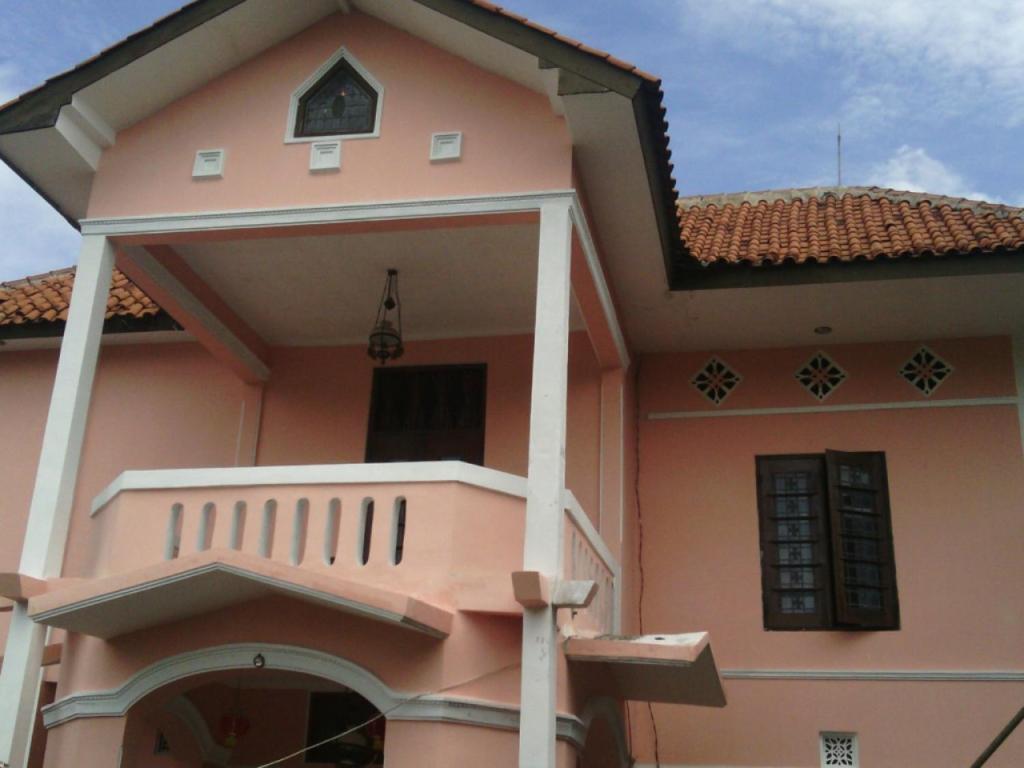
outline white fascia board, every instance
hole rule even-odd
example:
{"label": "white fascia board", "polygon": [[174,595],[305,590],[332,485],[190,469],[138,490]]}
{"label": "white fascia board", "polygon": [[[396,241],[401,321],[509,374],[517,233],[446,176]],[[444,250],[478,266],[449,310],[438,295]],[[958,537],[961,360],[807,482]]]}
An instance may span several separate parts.
{"label": "white fascia board", "polygon": [[131,235],[152,235],[229,230],[252,229],[434,218],[480,215],[539,212],[545,202],[576,199],[572,189],[537,192],[437,198],[273,209],[250,209],[124,217],[84,219],[81,224],[83,234],[118,236]]}
{"label": "white fascia board", "polygon": [[242,467],[129,471],[123,472],[93,500],[91,515],[96,515],[119,494],[124,491],[301,485],[388,484],[456,482],[519,498],[526,498],[526,478],[463,462],[447,461],[443,462],[408,462],[373,464],[310,465],[270,467]]}

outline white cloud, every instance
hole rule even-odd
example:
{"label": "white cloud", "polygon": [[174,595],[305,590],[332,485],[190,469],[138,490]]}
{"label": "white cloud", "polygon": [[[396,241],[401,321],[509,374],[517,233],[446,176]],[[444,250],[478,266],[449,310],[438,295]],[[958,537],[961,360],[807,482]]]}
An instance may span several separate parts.
{"label": "white cloud", "polygon": [[[811,47],[830,52],[840,58],[849,71],[843,89],[855,98],[882,83],[905,83],[905,93],[936,111],[955,111],[969,104],[985,103],[993,116],[1010,125],[1024,122],[1024,10],[1023,0],[817,0],[677,0],[687,24],[698,24],[747,50],[757,50],[775,59],[791,57]],[[884,109],[898,108],[897,91],[874,95]]]}
{"label": "white cloud", "polygon": [[[24,182],[5,165],[0,163],[0,277],[0,281],[10,280],[74,264],[77,258],[79,237],[73,228]],[[0,103],[4,103],[21,91],[17,71],[8,63],[0,66]]]}
{"label": "white cloud", "polygon": [[905,146],[901,147],[886,161],[877,165],[870,171],[866,180],[867,185],[885,187],[900,190],[921,192],[995,202],[1001,202],[977,190],[961,175],[953,169],[930,155],[924,148]]}

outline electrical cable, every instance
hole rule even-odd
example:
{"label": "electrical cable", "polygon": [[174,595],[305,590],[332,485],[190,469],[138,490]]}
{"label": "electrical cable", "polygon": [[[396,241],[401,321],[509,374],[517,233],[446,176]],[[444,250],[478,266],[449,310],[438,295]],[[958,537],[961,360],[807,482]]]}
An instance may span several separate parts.
{"label": "electrical cable", "polygon": [[[640,403],[640,387],[641,361],[637,360],[634,377],[635,426],[634,431],[634,501],[636,509],[638,561],[638,621],[640,635],[645,634],[644,625],[645,572],[644,567],[644,527],[641,502],[640,478],[641,470],[641,458],[640,454],[641,440],[640,434],[642,419]],[[647,706],[651,723],[655,763],[656,768],[661,768],[659,735],[652,702],[648,701]]]}
{"label": "electrical cable", "polygon": [[278,759],[262,764],[256,768],[272,768],[307,752],[335,741],[363,729],[408,704],[423,698],[447,692],[519,667],[521,663],[515,662],[467,680],[430,692],[425,692],[411,697],[381,712],[369,719],[338,734],[314,744],[309,745]]}

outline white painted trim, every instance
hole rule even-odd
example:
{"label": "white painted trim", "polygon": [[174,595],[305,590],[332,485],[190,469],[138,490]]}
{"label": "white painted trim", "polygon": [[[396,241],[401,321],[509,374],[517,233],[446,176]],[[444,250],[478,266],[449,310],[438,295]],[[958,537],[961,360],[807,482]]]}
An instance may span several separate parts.
{"label": "white painted trim", "polygon": [[[461,160],[463,135],[461,131],[448,131],[446,132],[435,132],[431,136],[429,159],[431,163],[446,163]],[[444,153],[449,146],[454,148],[451,154]]]}
{"label": "white painted trim", "polygon": [[[467,698],[417,694],[395,691],[370,671],[348,660],[313,649],[273,644],[247,643],[206,648],[163,659],[136,673],[119,687],[101,691],[83,691],[65,697],[43,709],[44,725],[49,728],[80,718],[124,716],[133,705],[149,694],[176,681],[210,673],[251,668],[254,655],[263,654],[266,663],[265,669],[308,675],[343,685],[357,692],[381,711],[396,710],[386,716],[391,720],[447,722],[512,730],[518,729],[519,709],[513,706]],[[581,748],[585,742],[586,724],[576,716],[559,713],[558,737]]]}
{"label": "white painted trim", "polygon": [[1022,451],[1024,451],[1024,338],[1016,334],[1012,339],[1012,350],[1017,396],[1017,402]]}
{"label": "white painted trim", "polygon": [[830,681],[877,681],[888,682],[895,681],[918,682],[1024,682],[1024,670],[993,670],[989,671],[971,670],[785,670],[760,669],[723,669],[720,673],[723,679],[752,680],[799,680]]}
{"label": "white painted trim", "polygon": [[436,462],[399,462],[395,463],[240,467],[125,471],[94,498],[91,515],[95,515],[123,491],[301,485],[384,484],[455,482],[519,498],[526,498],[526,478],[484,467],[457,461]]}
{"label": "white painted trim", "polygon": [[[342,46],[313,73],[291,94],[284,143],[289,144],[328,141],[343,141],[357,139],[380,138],[385,92],[383,84],[368,71],[351,52]],[[336,65],[344,59],[377,93],[376,109],[373,132],[350,134],[309,137],[295,137],[295,129],[299,103],[304,94],[309,90]]]}
{"label": "white painted trim", "polygon": [[[59,355],[33,489],[18,572],[38,579],[59,576],[66,548],[74,492],[77,481],[114,262],[114,248],[106,237],[83,237],[67,323]],[[27,759],[29,734],[34,716],[40,665],[45,644],[45,631],[28,616],[25,604],[19,603],[13,607],[0,674],[0,762],[21,768]]]}
{"label": "white painted trim", "polygon": [[224,211],[192,212],[138,216],[84,219],[80,224],[85,235],[140,235],[317,225],[324,224],[398,220],[511,213],[538,212],[546,202],[575,199],[575,192],[570,189],[536,192],[388,201],[270,209],[245,209]]}
{"label": "white painted trim", "polygon": [[186,696],[182,695],[173,699],[164,706],[165,711],[175,716],[188,728],[199,747],[204,763],[227,766],[231,756],[231,750],[217,743],[211,734],[205,719],[196,706]]}
{"label": "white painted trim", "polygon": [[809,406],[711,410],[692,410],[686,411],[652,412],[645,417],[649,420],[661,420],[783,415],[829,413],[882,411],[912,409],[1006,406],[1018,406],[1024,399],[1010,396],[1001,397],[972,398],[949,400],[916,401]]}
{"label": "white painted trim", "polygon": [[327,173],[340,171],[342,159],[342,142],[338,140],[329,140],[327,141],[314,141],[310,143],[310,160],[309,169],[311,173]]}
{"label": "white painted trim", "polygon": [[[539,237],[530,413],[528,471],[523,560],[523,570],[536,571],[551,580],[560,576],[563,558],[568,384],[569,334],[571,307],[572,210],[574,197],[545,203],[541,210]],[[518,765],[522,768],[555,768],[556,699],[558,650],[554,607],[547,605],[534,608],[524,607],[522,625],[521,716]]]}
{"label": "white painted trim", "polygon": [[144,271],[151,280],[174,297],[185,312],[190,315],[231,352],[234,357],[241,362],[254,378],[260,381],[265,381],[269,378],[270,370],[260,357],[153,255],[144,248],[133,248],[126,255],[135,264]]}
{"label": "white painted trim", "polygon": [[620,367],[627,370],[631,363],[628,350],[611,296],[588,221],[578,197],[574,193],[572,206],[570,211],[574,227],[579,237],[590,273],[595,285],[603,311],[608,321],[619,357]]}
{"label": "white painted trim", "polygon": [[81,222],[82,234],[122,235],[149,235],[228,230],[273,228],[327,224],[515,213],[538,212],[547,204],[568,201],[572,223],[579,238],[620,358],[621,367],[629,368],[630,358],[622,330],[600,262],[590,227],[574,189],[547,191],[320,206],[307,206],[277,209],[257,209],[86,219]]}
{"label": "white painted trim", "polygon": [[[192,179],[218,179],[223,178],[226,164],[226,151],[222,148],[215,148],[211,149],[201,149],[196,151],[192,172]],[[207,163],[212,160],[212,164]]]}

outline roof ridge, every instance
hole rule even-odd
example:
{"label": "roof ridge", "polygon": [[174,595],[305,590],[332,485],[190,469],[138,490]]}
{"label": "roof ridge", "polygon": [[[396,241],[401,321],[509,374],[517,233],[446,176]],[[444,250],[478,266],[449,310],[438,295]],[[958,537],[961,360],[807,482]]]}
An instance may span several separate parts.
{"label": "roof ridge", "polygon": [[900,190],[875,186],[819,186],[817,187],[791,188],[684,196],[679,197],[679,208],[733,205],[782,202],[790,202],[830,196],[840,198],[847,196],[903,201],[916,205],[926,202],[941,205],[948,205],[953,208],[970,210],[976,213],[989,213],[1008,218],[1024,215],[1024,207],[975,199],[906,190]]}
{"label": "roof ridge", "polygon": [[33,285],[33,281],[41,281],[50,278],[62,277],[69,274],[73,274],[76,270],[76,266],[71,266],[27,276],[8,281],[0,281],[0,288],[19,288],[28,285]]}

